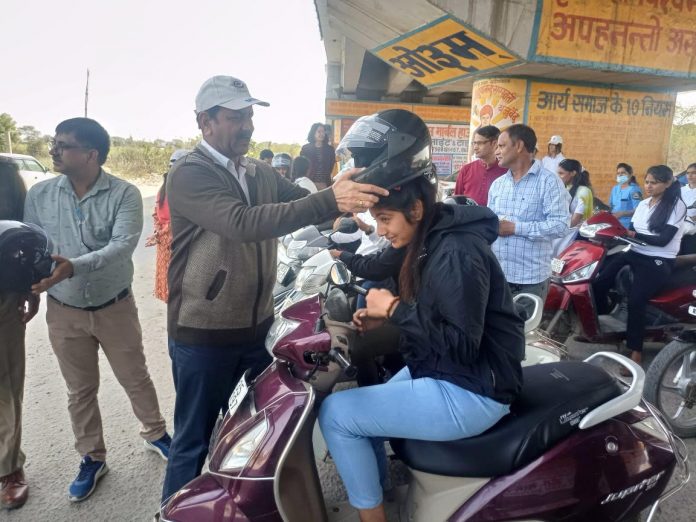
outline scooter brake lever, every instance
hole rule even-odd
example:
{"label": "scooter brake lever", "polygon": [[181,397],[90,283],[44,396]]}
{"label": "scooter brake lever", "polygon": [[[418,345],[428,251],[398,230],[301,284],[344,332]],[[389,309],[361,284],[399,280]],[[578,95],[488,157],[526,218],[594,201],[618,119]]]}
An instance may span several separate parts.
{"label": "scooter brake lever", "polygon": [[322,314],[316,322],[314,328],[314,334],[317,334],[325,330],[326,328],[323,316]]}
{"label": "scooter brake lever", "polygon": [[356,284],[351,284],[350,287],[352,290],[361,295],[366,296],[368,292],[368,290]]}
{"label": "scooter brake lever", "polygon": [[357,374],[357,368],[350,363],[344,356],[342,351],[338,348],[331,348],[329,354],[334,361],[341,367],[348,378],[354,378]]}

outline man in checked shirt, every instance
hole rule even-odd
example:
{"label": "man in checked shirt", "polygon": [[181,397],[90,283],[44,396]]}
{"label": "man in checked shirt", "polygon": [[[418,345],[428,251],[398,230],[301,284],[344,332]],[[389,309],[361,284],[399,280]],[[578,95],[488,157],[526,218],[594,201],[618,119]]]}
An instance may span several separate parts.
{"label": "man in checked shirt", "polygon": [[523,292],[536,294],[545,299],[548,289],[548,280],[551,274],[552,246],[553,239],[563,236],[568,229],[570,218],[569,209],[571,197],[557,174],[543,168],[541,161],[533,159],[537,140],[534,130],[526,125],[516,124],[509,127],[499,135],[496,153],[499,165],[509,170],[494,181],[489,190],[488,205],[500,218],[498,241],[493,243],[492,248],[500,263],[513,295]]}

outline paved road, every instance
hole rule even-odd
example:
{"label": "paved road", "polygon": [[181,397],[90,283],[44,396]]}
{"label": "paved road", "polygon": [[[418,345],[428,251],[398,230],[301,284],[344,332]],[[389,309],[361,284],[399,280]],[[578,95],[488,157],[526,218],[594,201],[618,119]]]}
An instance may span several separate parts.
{"label": "paved road", "polygon": [[[66,498],[67,486],[77,473],[79,458],[73,447],[73,438],[68,416],[65,388],[49,344],[43,310],[29,325],[27,337],[27,377],[25,391],[24,440],[23,447],[27,455],[26,472],[31,488],[29,501],[21,510],[0,513],[0,521],[20,522],[55,521],[149,521],[158,504],[165,463],[154,454],[145,451],[138,435],[138,425],[125,394],[116,381],[105,359],[100,357],[102,384],[99,396],[102,412],[110,471],[103,479],[94,495],[82,504],[72,504]],[[135,255],[136,271],[133,289],[138,302],[149,368],[159,394],[161,408],[166,419],[171,421],[174,397],[166,346],[165,305],[152,297],[155,249],[144,247],[144,238],[151,233],[151,220],[146,210],[146,228]],[[696,483],[692,482],[684,491],[664,505],[656,520],[667,522],[686,522],[694,519]],[[342,497],[342,490],[338,477],[327,477],[327,492],[334,499]],[[688,441],[690,457],[696,457],[696,441]],[[152,197],[145,199],[145,208],[152,209]],[[582,348],[573,347],[573,353],[580,357]]]}

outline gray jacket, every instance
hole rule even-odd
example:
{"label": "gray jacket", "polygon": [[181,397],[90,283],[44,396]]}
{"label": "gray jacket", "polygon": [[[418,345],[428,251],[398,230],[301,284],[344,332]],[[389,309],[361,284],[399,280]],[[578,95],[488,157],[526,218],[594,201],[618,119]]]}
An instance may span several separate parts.
{"label": "gray jacket", "polygon": [[251,201],[247,201],[238,182],[228,170],[219,164],[200,146],[177,162],[168,176],[166,192],[170,208],[173,239],[169,274],[168,333],[176,342],[204,345],[238,345],[262,342],[273,319],[272,292],[276,274],[277,237],[309,224],[321,222],[337,215],[338,211],[331,188],[311,194],[279,175],[266,163],[248,158],[246,177]]}

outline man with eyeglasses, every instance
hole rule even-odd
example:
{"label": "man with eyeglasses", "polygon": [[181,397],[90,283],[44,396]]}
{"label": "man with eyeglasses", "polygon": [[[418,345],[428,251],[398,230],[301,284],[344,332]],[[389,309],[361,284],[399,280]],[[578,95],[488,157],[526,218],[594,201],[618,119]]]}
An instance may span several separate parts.
{"label": "man with eyeglasses", "polygon": [[55,247],[55,266],[51,275],[31,287],[34,293],[48,292],[46,317],[50,340],[68,390],[68,408],[75,438],[75,447],[82,458],[78,475],[70,485],[68,495],[71,501],[81,501],[91,495],[100,479],[108,470],[105,462],[106,452],[97,395],[99,384],[98,351],[101,347],[117,378],[129,397],[134,413],[141,423],[140,433],[146,448],[167,459],[171,440],[160,412],[157,395],[146,364],[137,309],[131,290],[134,269],[132,256],[143,228],[143,209],[141,195],[135,186],[102,170],[110,148],[110,136],[98,122],[87,118],[72,118],[59,124],[49,150],[55,170],[63,175],[33,186],[27,195],[24,220],[39,225],[47,232]]}
{"label": "man with eyeglasses", "polygon": [[457,177],[455,189],[455,195],[465,195],[475,200],[479,205],[486,206],[488,201],[488,192],[492,183],[506,172],[505,168],[499,166],[495,155],[495,151],[500,130],[491,124],[476,129],[473,139],[473,151],[476,159],[467,164],[463,165]]}

